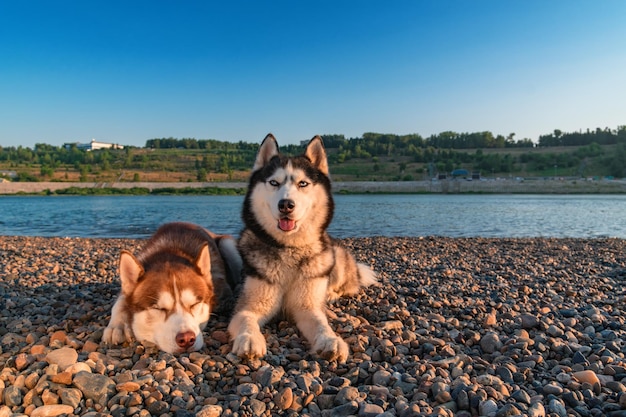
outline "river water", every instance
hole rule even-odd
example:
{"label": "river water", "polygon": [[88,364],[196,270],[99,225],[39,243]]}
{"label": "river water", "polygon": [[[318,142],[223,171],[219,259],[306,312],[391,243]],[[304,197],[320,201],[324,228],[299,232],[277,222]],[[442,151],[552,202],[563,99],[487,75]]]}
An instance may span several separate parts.
{"label": "river water", "polygon": [[[335,195],[335,216],[330,228],[330,234],[336,238],[382,236],[511,237],[564,237],[587,238],[612,237],[626,238],[626,195],[432,195]],[[172,221],[186,221],[199,224],[219,233],[238,234],[242,226],[240,214],[243,197],[239,196],[2,196],[0,200],[0,235],[88,237],[144,238],[153,233],[160,224]]]}

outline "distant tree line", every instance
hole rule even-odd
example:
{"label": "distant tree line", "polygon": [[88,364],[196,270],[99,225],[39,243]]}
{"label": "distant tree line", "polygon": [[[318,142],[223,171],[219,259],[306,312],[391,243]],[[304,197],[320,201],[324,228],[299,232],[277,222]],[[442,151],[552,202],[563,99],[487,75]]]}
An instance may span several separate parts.
{"label": "distant tree line", "polygon": [[[245,152],[249,151],[255,154],[261,144],[258,143],[250,143],[241,141],[237,142],[229,142],[212,139],[200,139],[190,138],[178,139],[170,137],[168,138],[160,138],[150,139],[146,141],[145,148],[154,149],[195,149],[219,152]],[[288,153],[296,151],[301,151],[302,147],[298,145],[289,144],[281,146],[282,150]]]}
{"label": "distant tree line", "polygon": [[57,167],[62,164],[99,164],[111,159],[111,154],[128,154],[132,148],[128,147],[123,150],[104,149],[96,151],[87,151],[79,149],[74,143],[70,146],[56,146],[37,143],[33,149],[21,146],[15,147],[0,147],[0,162],[29,163],[54,166]]}
{"label": "distant tree line", "polygon": [[551,134],[540,136],[538,146],[546,147],[565,146],[579,146],[588,145],[592,143],[596,143],[600,145],[611,145],[621,143],[626,143],[626,126],[619,126],[616,130],[608,129],[610,128],[591,130],[588,129],[586,132],[578,132],[566,133],[557,129]]}
{"label": "distant tree line", "polygon": [[[471,165],[473,169],[485,172],[513,172],[518,168],[517,164],[524,164],[537,171],[546,170],[555,165],[564,168],[580,167],[581,173],[588,158],[603,158],[603,165],[612,176],[626,177],[626,125],[615,129],[599,129],[568,133],[557,130],[549,134],[540,136],[537,145],[529,139],[514,140],[515,133],[504,136],[488,132],[460,133],[448,131],[424,138],[418,134],[400,135],[367,132],[360,137],[346,139],[344,135],[322,135],[325,145],[329,150],[330,163],[342,163],[352,158],[373,159],[384,157],[407,157],[414,162],[428,164],[440,171],[449,171],[462,165]],[[199,180],[205,179],[209,172],[230,173],[234,170],[248,170],[253,162],[260,143],[218,141],[214,139],[176,138],[148,139],[144,148],[126,147],[122,150],[104,149],[90,152],[79,149],[75,145],[55,146],[37,143],[33,149],[25,147],[0,147],[0,163],[5,167],[16,167],[22,164],[39,166],[41,178],[51,177],[52,173],[60,167],[72,167],[84,177],[95,170],[106,171],[113,169],[157,170],[175,171],[182,168],[172,161],[164,159],[163,154],[151,153],[149,149],[198,150],[197,154],[188,156],[193,161],[185,166],[196,172]],[[529,152],[535,147],[575,146],[581,147],[574,152],[562,153],[543,153]],[[530,148],[528,152],[515,157],[502,153],[485,153],[481,150],[498,148]],[[302,153],[302,144],[292,144],[280,147],[284,152],[292,154]],[[612,155],[602,155],[601,145],[618,145]],[[18,171],[19,180],[38,180],[25,174]]]}
{"label": "distant tree line", "polygon": [[[556,129],[553,133],[541,135],[537,144],[527,138],[515,140],[515,132],[506,136],[496,135],[489,131],[466,133],[447,131],[424,138],[418,134],[399,135],[368,132],[359,137],[347,139],[343,134],[328,134],[322,136],[326,148],[338,149],[339,160],[347,158],[366,158],[376,156],[410,156],[420,160],[429,160],[433,151],[439,149],[458,149],[531,148],[537,146],[543,147],[564,146],[582,146],[594,143],[605,145],[626,143],[626,126],[620,126],[613,130],[608,128],[569,133]],[[236,142],[226,142],[210,139],[206,140],[189,138],[179,139],[171,138],[149,139],[144,147],[158,149],[202,149],[220,151],[257,151],[259,143]],[[286,145],[281,148],[288,153],[297,153],[302,151],[302,145]]]}
{"label": "distant tree line", "polygon": [[229,142],[212,139],[202,139],[188,138],[178,139],[170,137],[168,138],[160,138],[150,139],[146,141],[145,148],[154,149],[196,149],[222,151],[230,151],[251,150],[255,150],[255,145],[241,141],[237,142]]}
{"label": "distant tree line", "polygon": [[580,146],[594,144],[605,145],[626,143],[626,125],[613,130],[608,128],[604,129],[588,130],[584,133],[580,132],[565,133],[558,129],[550,134],[540,136],[538,145],[528,138],[518,140],[514,140],[515,133],[511,133],[505,137],[501,135],[495,135],[491,132],[460,133],[447,131],[425,138],[417,134],[401,135],[373,133],[365,133],[362,137],[346,139],[343,135],[323,135],[326,148],[339,148],[352,151],[357,155],[365,153],[371,156],[385,156],[398,155],[413,156],[418,153],[418,149],[432,148],[437,149],[482,149],[505,148],[530,148],[536,146],[544,147],[563,146]]}
{"label": "distant tree line", "polygon": [[448,131],[424,138],[418,134],[400,135],[365,132],[362,137],[347,139],[342,135],[323,135],[324,142],[327,147],[348,149],[357,151],[357,146],[361,151],[378,156],[397,154],[410,155],[415,153],[416,149],[424,148],[465,149],[518,147],[533,147],[534,143],[529,139],[514,141],[514,132],[505,137],[501,135],[494,136],[491,132],[460,133]]}

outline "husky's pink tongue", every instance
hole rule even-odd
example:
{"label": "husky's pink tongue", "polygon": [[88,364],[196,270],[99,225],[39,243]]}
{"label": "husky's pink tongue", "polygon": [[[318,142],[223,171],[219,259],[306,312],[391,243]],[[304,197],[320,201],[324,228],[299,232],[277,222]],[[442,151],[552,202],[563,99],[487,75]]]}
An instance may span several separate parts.
{"label": "husky's pink tongue", "polygon": [[279,228],[283,231],[290,231],[295,229],[296,223],[294,220],[290,219],[280,219],[279,222]]}

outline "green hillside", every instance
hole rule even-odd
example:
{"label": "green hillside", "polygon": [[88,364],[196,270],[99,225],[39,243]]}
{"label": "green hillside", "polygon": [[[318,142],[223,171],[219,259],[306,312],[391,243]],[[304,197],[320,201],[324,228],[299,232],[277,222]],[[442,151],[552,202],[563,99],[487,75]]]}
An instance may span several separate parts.
{"label": "green hillside", "polygon": [[[621,126],[616,130],[609,129],[570,133],[559,131],[540,137],[538,145],[528,140],[513,141],[513,133],[507,137],[495,136],[489,132],[463,133],[446,132],[426,138],[416,135],[401,135],[366,133],[362,137],[346,139],[343,135],[324,135],[332,176],[336,181],[399,181],[424,180],[442,175],[450,176],[453,171],[461,169],[485,177],[501,178],[524,177],[626,177],[626,127]],[[155,182],[242,181],[248,178],[259,144],[242,142],[236,143],[208,140],[164,138],[148,140],[144,148],[130,147],[89,151],[81,150],[74,143],[59,147],[43,144],[36,145],[34,149],[19,147],[0,147],[0,176],[15,181]],[[303,152],[303,145],[290,145],[282,148],[283,153],[296,154]]]}

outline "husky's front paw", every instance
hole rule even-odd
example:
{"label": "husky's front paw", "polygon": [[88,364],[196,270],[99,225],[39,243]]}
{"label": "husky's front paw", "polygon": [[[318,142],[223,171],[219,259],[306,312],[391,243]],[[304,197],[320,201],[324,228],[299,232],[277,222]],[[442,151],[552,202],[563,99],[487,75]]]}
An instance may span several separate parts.
{"label": "husky's front paw", "polygon": [[265,355],[267,351],[266,348],[266,340],[260,332],[254,332],[250,333],[244,333],[236,336],[233,340],[233,345],[232,352],[238,356],[252,359],[261,357]]}
{"label": "husky's front paw", "polygon": [[321,357],[330,361],[334,361],[335,360],[340,363],[345,363],[349,354],[349,349],[347,343],[338,336],[323,335],[318,337],[313,348],[314,351],[318,353]]}
{"label": "husky's front paw", "polygon": [[113,306],[109,323],[103,333],[101,341],[110,345],[118,345],[127,341],[131,342],[134,338],[133,332],[130,323],[130,319],[125,311],[126,309],[126,297],[121,293]]}
{"label": "husky's front paw", "polygon": [[111,324],[105,328],[102,338],[102,342],[111,345],[118,345],[123,343],[128,340],[129,342],[133,340],[133,336],[131,328],[126,324],[112,325]]}

